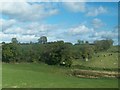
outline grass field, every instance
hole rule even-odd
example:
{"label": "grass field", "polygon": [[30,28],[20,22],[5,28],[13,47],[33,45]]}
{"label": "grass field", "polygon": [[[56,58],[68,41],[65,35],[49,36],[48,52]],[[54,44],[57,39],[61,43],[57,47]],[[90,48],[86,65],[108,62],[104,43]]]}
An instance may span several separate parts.
{"label": "grass field", "polygon": [[[85,61],[79,59],[75,60],[74,59],[73,65],[80,65],[89,67],[102,68],[108,68],[113,69],[111,68],[115,69],[113,68],[118,68],[118,53],[114,53],[109,51],[111,50],[116,51],[113,49],[117,49],[115,48],[111,49],[110,47],[110,50],[107,52],[100,52],[94,55],[93,58],[88,61],[85,62]],[[113,54],[111,55],[109,57],[109,54]]]}
{"label": "grass field", "polygon": [[70,68],[60,67],[62,68],[55,66],[49,66],[45,64],[3,64],[3,68],[2,73],[3,73],[2,77],[2,87],[5,88],[21,88],[19,87],[26,88],[58,88],[117,88],[118,86],[118,80],[116,79],[100,78],[102,79],[95,79],[79,78],[71,76],[70,76],[66,73],[69,72]]}

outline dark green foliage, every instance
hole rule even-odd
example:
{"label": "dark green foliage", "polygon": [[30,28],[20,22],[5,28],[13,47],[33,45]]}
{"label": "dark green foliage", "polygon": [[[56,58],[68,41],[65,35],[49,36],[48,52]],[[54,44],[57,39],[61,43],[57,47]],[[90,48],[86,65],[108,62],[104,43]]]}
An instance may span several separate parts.
{"label": "dark green foliage", "polygon": [[[33,62],[35,63],[42,62],[46,63],[50,65],[56,65],[69,66],[69,68],[72,64],[72,60],[79,59],[84,60],[88,61],[87,60],[91,59],[95,52],[99,51],[106,50],[113,44],[113,41],[111,40],[106,40],[96,41],[95,44],[89,44],[89,43],[87,40],[86,43],[83,43],[83,41],[77,41],[80,43],[73,45],[73,44],[69,42],[60,41],[52,42],[48,42],[47,44],[47,37],[44,36],[39,39],[39,43],[18,43],[17,39],[16,38],[12,38],[12,43],[7,43],[9,44],[3,43],[2,48],[2,61],[5,62],[14,62],[12,63],[19,62],[29,62],[29,63]],[[40,43],[42,44],[39,44]]]}
{"label": "dark green foliage", "polygon": [[65,62],[65,66],[66,64],[67,66],[73,64],[71,62],[70,55],[71,57],[69,49],[71,47],[68,47],[72,45],[70,44],[65,43],[62,41],[56,41],[58,42],[54,42],[52,43],[47,45],[45,50],[41,56],[42,56],[41,59],[41,60],[50,65],[58,65],[62,63],[60,62]]}
{"label": "dark green foliage", "polygon": [[76,46],[77,45],[84,44],[84,41],[82,40],[77,40]]}
{"label": "dark green foliage", "polygon": [[43,44],[47,43],[47,37],[45,36],[43,36],[38,39],[38,43]]}
{"label": "dark green foliage", "polygon": [[19,49],[20,51],[19,46],[17,39],[16,38],[12,38],[11,42],[13,43],[7,44],[4,43],[2,46],[2,61],[7,62],[17,62],[20,58],[19,59],[20,55],[20,53]]}
{"label": "dark green foliage", "polygon": [[5,43],[6,42],[2,42],[3,46]]}
{"label": "dark green foliage", "polygon": [[96,49],[96,51],[105,51],[109,49],[113,44],[113,40],[109,39],[111,40],[104,40],[96,41],[94,42]]}
{"label": "dark green foliage", "polygon": [[12,38],[11,42],[14,43],[18,43],[18,40],[16,38]]}
{"label": "dark green foliage", "polygon": [[9,44],[5,44],[7,45],[3,45],[2,48],[2,61],[5,62],[10,62],[11,58],[12,60],[13,54]]}
{"label": "dark green foliage", "polygon": [[83,59],[87,59],[85,58],[89,59],[93,57],[92,56],[94,52],[94,48],[89,45],[84,45],[82,48],[82,53]]}
{"label": "dark green foliage", "polygon": [[13,62],[17,62],[20,58],[19,59],[20,55],[20,50],[19,52],[20,48],[19,50],[19,45],[15,43],[12,43],[8,44],[4,44],[2,47],[3,51],[2,49],[2,60],[6,62],[11,62],[9,61]]}
{"label": "dark green foliage", "polygon": [[80,45],[74,45],[73,49],[72,50],[72,57],[75,59],[81,59],[86,60],[87,59],[91,59],[94,54],[94,46],[92,45],[87,44],[84,44]]}
{"label": "dark green foliage", "polygon": [[86,44],[89,44],[89,41],[85,41]]}

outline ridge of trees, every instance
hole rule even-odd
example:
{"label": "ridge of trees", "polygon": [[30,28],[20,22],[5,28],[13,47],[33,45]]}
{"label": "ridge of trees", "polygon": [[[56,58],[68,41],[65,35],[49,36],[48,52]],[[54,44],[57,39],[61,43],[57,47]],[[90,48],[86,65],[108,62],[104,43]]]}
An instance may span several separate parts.
{"label": "ridge of trees", "polygon": [[85,41],[78,40],[78,41],[74,46],[72,43],[68,42],[61,41],[51,42],[47,42],[47,37],[45,36],[43,36],[38,39],[38,43],[29,43],[25,44],[23,43],[19,43],[17,39],[16,38],[12,38],[11,41],[11,43],[7,43],[3,42],[2,45],[2,62],[10,63],[13,62],[13,63],[20,62],[35,62],[37,63],[42,62],[46,63],[50,65],[60,65],[69,66],[69,68],[72,64],[72,61],[75,59],[79,59],[87,61],[88,60],[92,58],[94,54],[101,51],[105,51],[109,49],[113,44],[113,40],[104,40],[94,41],[94,43],[90,45],[88,41],[83,42]]}

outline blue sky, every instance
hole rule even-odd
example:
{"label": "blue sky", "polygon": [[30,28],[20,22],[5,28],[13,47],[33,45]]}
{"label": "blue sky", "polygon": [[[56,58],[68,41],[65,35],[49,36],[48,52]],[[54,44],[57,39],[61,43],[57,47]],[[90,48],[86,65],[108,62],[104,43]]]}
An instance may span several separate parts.
{"label": "blue sky", "polygon": [[92,42],[96,40],[107,39],[105,38],[113,39],[115,44],[119,43],[118,42],[118,3],[116,2],[38,2],[28,2],[24,1],[24,2],[9,2],[0,3],[2,8],[0,11],[0,28],[1,26],[0,35],[0,41],[10,42],[11,38],[15,37],[21,42],[28,42],[32,41],[33,42],[37,42],[38,38],[42,36],[47,36],[49,42],[50,41],[63,40],[67,42],[77,43],[77,40],[82,40]]}

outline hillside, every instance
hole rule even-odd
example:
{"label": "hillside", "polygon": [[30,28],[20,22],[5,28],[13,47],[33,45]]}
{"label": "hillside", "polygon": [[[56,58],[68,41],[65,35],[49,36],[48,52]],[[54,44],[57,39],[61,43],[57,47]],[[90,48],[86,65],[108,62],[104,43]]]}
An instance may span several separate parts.
{"label": "hillside", "polygon": [[105,52],[100,52],[92,56],[94,57],[88,61],[84,61],[80,59],[73,60],[73,62],[74,60],[73,65],[79,65],[89,67],[104,68],[118,68],[118,47],[114,46],[112,47],[108,50]]}
{"label": "hillside", "polygon": [[[100,69],[101,68],[105,68],[114,69],[118,67],[118,59],[117,47],[111,47],[108,51],[104,52],[100,52],[94,55],[93,58],[88,61],[83,61],[79,59],[75,60],[73,60],[73,64],[72,67],[65,67],[54,65],[49,65],[42,63],[14,63],[16,64],[8,63],[10,64],[3,63],[2,67],[3,79],[2,84],[3,88],[32,88],[30,87],[35,88],[117,88],[118,86],[118,79],[116,78],[97,78],[96,80],[96,75],[99,74],[105,74],[105,75],[109,73],[111,74],[112,73],[111,71],[107,71],[91,70],[86,70],[89,68],[96,69],[96,68]],[[25,45],[21,47],[25,48],[23,50],[29,49],[27,45]],[[81,67],[79,68],[83,67],[83,70],[82,70],[77,67],[73,67],[77,65]],[[71,75],[74,73],[75,73],[75,75]],[[99,58],[98,56],[99,54]],[[82,78],[81,76],[82,74]],[[84,79],[83,77],[84,75]],[[92,79],[91,77],[92,75]]]}

